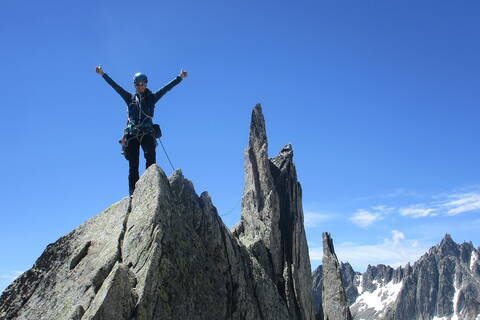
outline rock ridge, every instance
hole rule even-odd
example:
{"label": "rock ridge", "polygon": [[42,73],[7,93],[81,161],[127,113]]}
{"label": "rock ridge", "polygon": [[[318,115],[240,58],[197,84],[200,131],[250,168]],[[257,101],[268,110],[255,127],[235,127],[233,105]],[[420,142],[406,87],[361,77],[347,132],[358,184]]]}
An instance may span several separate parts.
{"label": "rock ridge", "polygon": [[137,183],[133,197],[121,200],[47,247],[31,269],[24,273],[3,292],[0,298],[0,319],[20,319],[100,320],[201,319],[314,319],[311,297],[311,274],[301,206],[301,187],[297,180],[291,145],[285,146],[277,157],[268,160],[265,125],[260,104],[252,112],[249,143],[246,153],[246,179],[241,222],[232,232],[224,225],[207,191],[198,196],[192,184],[179,169],[168,178],[159,166],[151,165]]}
{"label": "rock ridge", "polygon": [[297,180],[296,170],[293,160],[293,150],[290,144],[285,145],[276,157],[268,159],[268,144],[264,119],[261,106],[257,104],[252,112],[252,119],[250,129],[249,144],[245,151],[245,183],[241,220],[233,229],[233,233],[249,250],[264,268],[270,278],[275,284],[279,294],[286,304],[291,319],[313,319],[312,292],[304,290],[312,285],[311,269],[303,221],[302,196],[302,189]]}
{"label": "rock ridge", "polygon": [[[408,264],[403,267],[394,268],[384,265],[368,266],[366,272],[353,274],[348,264],[341,264],[340,272],[342,276],[342,284],[344,288],[349,288],[348,301],[353,318],[369,320],[377,319],[394,320],[405,320],[416,319],[427,320],[436,319],[451,320],[455,319],[466,320],[480,319],[480,279],[479,250],[470,242],[459,244],[455,243],[450,235],[446,234],[440,243],[432,248],[412,265]],[[318,303],[323,299],[323,289],[319,286],[320,280],[325,272],[324,266],[320,266],[313,274],[315,281],[313,285],[315,312],[318,313],[322,311]]]}
{"label": "rock ridge", "polygon": [[344,287],[342,283],[341,268],[334,250],[333,241],[329,233],[326,232],[322,234],[323,239],[322,280],[322,304],[323,316],[319,314],[316,318],[327,320],[352,320],[352,316],[349,309],[347,297]]}

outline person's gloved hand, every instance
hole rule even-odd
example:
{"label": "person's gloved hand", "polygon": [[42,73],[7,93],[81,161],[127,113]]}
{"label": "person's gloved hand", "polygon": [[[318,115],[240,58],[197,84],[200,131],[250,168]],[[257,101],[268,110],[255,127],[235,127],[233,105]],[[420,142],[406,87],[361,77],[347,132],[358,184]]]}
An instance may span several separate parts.
{"label": "person's gloved hand", "polygon": [[183,79],[187,77],[188,76],[188,72],[187,71],[182,69],[180,74],[179,76]]}
{"label": "person's gloved hand", "polygon": [[104,75],[104,72],[101,65],[100,65],[96,67],[95,71],[102,76]]}

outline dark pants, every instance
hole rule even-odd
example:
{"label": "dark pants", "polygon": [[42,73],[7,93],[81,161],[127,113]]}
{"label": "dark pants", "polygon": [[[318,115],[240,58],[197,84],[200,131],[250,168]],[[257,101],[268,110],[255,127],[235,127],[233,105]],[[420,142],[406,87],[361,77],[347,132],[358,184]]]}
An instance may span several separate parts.
{"label": "dark pants", "polygon": [[146,168],[155,163],[156,163],[156,143],[154,137],[150,135],[144,135],[141,139],[134,138],[129,140],[126,150],[127,154],[127,158],[129,161],[129,194],[132,195],[135,189],[135,185],[139,178],[139,152],[140,144],[144,152],[144,156],[146,160]]}

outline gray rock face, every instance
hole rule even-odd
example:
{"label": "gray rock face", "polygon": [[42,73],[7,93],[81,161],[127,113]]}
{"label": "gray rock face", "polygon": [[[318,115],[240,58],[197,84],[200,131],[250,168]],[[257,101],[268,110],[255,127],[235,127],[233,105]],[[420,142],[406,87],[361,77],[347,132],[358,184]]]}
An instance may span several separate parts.
{"label": "gray rock face", "polygon": [[[413,319],[430,320],[435,318],[443,320],[475,320],[480,319],[480,293],[479,250],[470,243],[456,244],[448,234],[440,244],[432,248],[412,266],[408,265],[394,269],[386,265],[368,266],[367,271],[361,275],[357,273],[352,279],[350,271],[340,267],[342,278],[342,283],[345,288],[356,287],[357,293],[348,298],[353,318],[369,320],[377,319],[398,320],[409,320]],[[321,292],[316,281],[313,287],[316,306]]]}
{"label": "gray rock face", "polygon": [[348,305],[347,296],[342,282],[342,278],[340,270],[340,266],[334,250],[332,239],[328,233],[323,233],[323,257],[322,261],[323,273],[322,298],[323,320],[351,320],[352,318]]}
{"label": "gray rock face", "polygon": [[359,276],[362,275],[358,272],[355,272],[350,264],[341,262],[340,265],[340,272],[342,280],[342,283],[346,293],[348,305],[350,305],[354,303],[358,295]]}
{"label": "gray rock face", "polygon": [[319,265],[314,271],[312,275],[313,279],[313,283],[312,287],[313,295],[314,310],[315,318],[318,320],[323,320],[322,296],[323,276],[323,266]]}
{"label": "gray rock face", "polygon": [[[358,296],[359,278],[362,274],[358,272],[355,272],[350,264],[341,262],[340,265],[340,273],[341,277],[342,285],[345,290],[347,301],[347,305],[352,305],[355,301]],[[313,273],[313,291],[314,311],[317,319],[323,319],[322,298],[323,272],[323,266],[319,265]]]}
{"label": "gray rock face", "polygon": [[449,319],[475,319],[480,318],[480,276],[478,272],[479,261],[478,263],[479,251],[470,243],[456,244],[448,233],[440,244],[432,248],[413,265],[412,270],[404,276],[404,284],[392,309],[386,314],[385,319],[396,319],[400,320],[413,318],[420,319],[432,319],[433,317]]}
{"label": "gray rock face", "polygon": [[286,145],[276,158],[268,159],[268,145],[265,127],[265,123],[260,105],[256,105],[252,113],[249,144],[245,152],[245,185],[242,206],[242,218],[233,230],[234,235],[251,251],[276,286],[279,294],[287,306],[290,319],[313,319],[311,267],[303,222],[303,212],[301,203],[302,191],[301,187],[297,180],[295,165],[293,163],[293,153],[291,145]]}
{"label": "gray rock face", "polygon": [[395,301],[402,286],[403,275],[409,272],[410,267],[394,269],[389,266],[383,265],[373,266],[369,265],[366,272],[357,277],[355,283],[357,287],[357,295],[350,307],[354,319],[384,319],[386,314],[394,305]]}
{"label": "gray rock face", "polygon": [[91,303],[119,259],[119,244],[124,222],[129,209],[129,199],[124,199],[88,221],[70,233],[54,243],[49,245],[31,269],[24,273],[11,285],[5,290],[0,298],[0,319],[61,319],[78,318]]}
{"label": "gray rock face", "polygon": [[[191,182],[178,170],[169,179],[157,165],[151,165],[138,182],[132,199],[125,199],[117,203],[49,246],[31,269],[21,276],[5,290],[0,298],[0,319],[133,320],[170,319],[312,319],[310,263],[304,234],[300,187],[296,179],[291,150],[287,148],[276,158],[263,163],[263,170],[271,170],[272,190],[263,189],[261,193],[250,192],[244,196],[244,207],[257,206],[267,209],[272,201],[276,201],[278,211],[268,211],[269,217],[259,214],[267,211],[256,211],[252,214],[244,208],[243,216],[248,216],[249,224],[232,233],[222,222],[208,194],[197,195]],[[250,145],[260,145],[256,133],[251,133]],[[256,182],[265,181],[264,173],[257,172]],[[250,186],[248,176],[245,190],[260,190]],[[254,114],[261,117],[261,108],[256,106]],[[252,149],[252,157],[262,157]],[[292,214],[286,221],[282,214]],[[252,123],[252,129],[262,129]],[[251,122],[260,119],[256,115]]]}

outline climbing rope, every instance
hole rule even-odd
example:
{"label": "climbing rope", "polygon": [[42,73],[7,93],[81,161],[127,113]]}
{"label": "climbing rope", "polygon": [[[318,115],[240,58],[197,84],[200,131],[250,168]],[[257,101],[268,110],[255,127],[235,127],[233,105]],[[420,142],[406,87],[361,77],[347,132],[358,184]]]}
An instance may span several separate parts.
{"label": "climbing rope", "polygon": [[157,139],[159,140],[163,150],[171,166],[173,171],[175,171],[175,169],[170,159],[161,139]]}
{"label": "climbing rope", "polygon": [[237,202],[234,207],[233,207],[225,213],[219,216],[221,217],[226,216],[233,212],[238,206],[242,199],[243,198],[239,198],[239,200]]}

